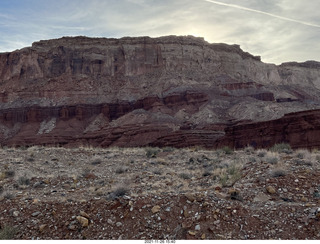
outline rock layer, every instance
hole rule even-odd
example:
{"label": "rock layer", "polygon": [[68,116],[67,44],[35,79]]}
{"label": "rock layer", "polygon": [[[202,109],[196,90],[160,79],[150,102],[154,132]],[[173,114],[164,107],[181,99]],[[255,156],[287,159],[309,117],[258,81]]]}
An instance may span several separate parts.
{"label": "rock layer", "polygon": [[[0,141],[2,145],[22,145],[49,144],[71,146],[85,145],[106,146],[171,146],[180,147],[200,145],[213,148],[217,145],[244,146],[254,140],[257,146],[268,146],[272,143],[281,140],[292,142],[296,146],[317,145],[317,142],[307,143],[309,137],[300,145],[296,138],[299,132],[285,130],[288,135],[295,133],[296,137],[285,137],[282,125],[287,118],[293,119],[296,114],[283,116],[288,113],[317,109],[320,109],[320,63],[313,61],[302,63],[285,63],[278,66],[261,62],[260,57],[255,56],[241,50],[238,45],[210,44],[203,39],[190,36],[168,36],[156,38],[143,37],[114,39],[79,37],[65,37],[58,39],[35,42],[32,46],[9,53],[0,53]],[[264,141],[247,139],[245,135],[254,130],[255,122],[260,129],[266,122]],[[306,118],[306,123],[310,123],[311,116]],[[317,115],[317,111],[308,113]],[[312,129],[302,127],[307,131]]]}

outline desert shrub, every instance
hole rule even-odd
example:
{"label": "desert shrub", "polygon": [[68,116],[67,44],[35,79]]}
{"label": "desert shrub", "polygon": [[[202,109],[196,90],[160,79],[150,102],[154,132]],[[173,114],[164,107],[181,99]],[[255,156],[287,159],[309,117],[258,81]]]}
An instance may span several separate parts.
{"label": "desert shrub", "polygon": [[15,171],[11,170],[7,170],[3,173],[5,173],[5,177],[7,178],[11,178],[15,176]]}
{"label": "desert shrub", "polygon": [[30,179],[25,176],[20,176],[18,179],[18,184],[21,185],[29,185],[30,183]]}
{"label": "desert shrub", "polygon": [[227,186],[231,186],[235,184],[234,183],[240,179],[242,175],[241,172],[241,167],[235,164],[231,164],[233,165],[229,165],[224,172],[220,176],[220,182],[223,187]]}
{"label": "desert shrub", "polygon": [[312,162],[307,160],[301,159],[295,159],[294,161],[296,165],[302,165],[309,166],[313,166]]}
{"label": "desert shrub", "polygon": [[13,227],[7,225],[3,225],[5,226],[1,227],[0,232],[0,240],[9,240],[14,239],[15,236],[17,232],[17,230]]}
{"label": "desert shrub", "polygon": [[270,149],[270,151],[281,153],[285,153],[289,154],[293,152],[292,151],[290,144],[286,143],[281,143],[273,145]]}
{"label": "desert shrub", "polygon": [[157,148],[148,148],[144,149],[146,150],[146,156],[149,158],[155,158],[159,152],[159,149]]}
{"label": "desert shrub", "polygon": [[163,173],[159,170],[161,169],[157,169],[152,172],[157,175],[161,175]]}
{"label": "desert shrub", "polygon": [[123,167],[120,167],[116,169],[115,172],[117,174],[121,174],[126,172],[127,170],[127,169]]}
{"label": "desert shrub", "polygon": [[102,159],[100,158],[95,158],[91,161],[91,165],[97,165],[102,163]]}
{"label": "desert shrub", "polygon": [[254,152],[254,148],[252,146],[248,146],[243,150],[248,154],[250,154]]}
{"label": "desert shrub", "polygon": [[172,152],[176,149],[173,147],[165,147],[161,150],[163,150],[163,152]]}
{"label": "desert shrub", "polygon": [[225,154],[229,155],[233,153],[233,151],[230,147],[226,146],[222,148],[222,150]]}
{"label": "desert shrub", "polygon": [[261,158],[263,158],[267,153],[267,151],[263,149],[257,151],[257,156]]}
{"label": "desert shrub", "polygon": [[277,164],[278,162],[278,158],[276,157],[267,157],[266,160],[267,163],[272,164]]}
{"label": "desert shrub", "polygon": [[5,192],[3,197],[8,200],[10,200],[14,198],[14,195],[10,192]]}
{"label": "desert shrub", "polygon": [[129,191],[128,189],[122,186],[121,186],[117,188],[107,196],[107,200],[113,200],[117,199],[126,195]]}
{"label": "desert shrub", "polygon": [[288,173],[283,169],[273,169],[271,173],[272,177],[276,177],[274,178],[278,177],[281,177],[286,175]]}
{"label": "desert shrub", "polygon": [[192,177],[190,174],[186,173],[180,173],[179,176],[180,178],[185,179],[191,179]]}
{"label": "desert shrub", "polygon": [[212,174],[212,172],[211,171],[207,169],[207,171],[206,169],[202,175],[204,177],[211,176]]}

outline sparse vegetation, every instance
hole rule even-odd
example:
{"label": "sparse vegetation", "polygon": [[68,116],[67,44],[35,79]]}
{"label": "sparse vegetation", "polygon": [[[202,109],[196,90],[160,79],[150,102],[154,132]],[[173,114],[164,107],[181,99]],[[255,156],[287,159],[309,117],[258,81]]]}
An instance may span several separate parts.
{"label": "sparse vegetation", "polygon": [[292,152],[292,150],[290,144],[286,143],[278,143],[280,144],[276,144],[270,148],[270,151],[274,152],[283,153],[291,154]]}
{"label": "sparse vegetation", "polygon": [[107,196],[107,200],[114,200],[121,197],[125,196],[129,191],[128,189],[122,186],[121,186],[117,188]]}
{"label": "sparse vegetation", "polygon": [[149,147],[144,150],[146,150],[146,154],[147,158],[155,158],[160,151],[160,149],[158,148],[151,148]]}
{"label": "sparse vegetation", "polygon": [[17,231],[14,227],[7,225],[3,225],[5,226],[1,227],[0,232],[0,240],[10,240],[14,239],[15,235],[16,235]]}
{"label": "sparse vegetation", "polygon": [[30,179],[25,176],[20,176],[18,179],[18,184],[21,185],[30,185]]}
{"label": "sparse vegetation", "polygon": [[230,147],[226,146],[221,149],[226,155],[229,155],[233,153],[233,151]]}
{"label": "sparse vegetation", "polygon": [[11,178],[15,176],[15,171],[11,170],[7,170],[3,173],[5,173],[5,178]]}
{"label": "sparse vegetation", "polygon": [[92,165],[98,165],[102,163],[102,159],[100,158],[94,158],[91,162]]}
{"label": "sparse vegetation", "polygon": [[277,164],[279,159],[277,157],[273,156],[274,157],[268,157],[266,158],[266,162],[270,164]]}
{"label": "sparse vegetation", "polygon": [[220,182],[223,187],[229,186],[233,186],[236,181],[238,181],[241,177],[241,169],[240,165],[232,164],[230,164],[220,176]]}
{"label": "sparse vegetation", "polygon": [[288,173],[283,169],[273,169],[271,173],[272,177],[276,177],[274,178],[278,177],[281,177],[286,175]]}
{"label": "sparse vegetation", "polygon": [[257,156],[261,158],[263,158],[267,153],[267,151],[263,149],[259,149],[261,150],[257,150]]}
{"label": "sparse vegetation", "polygon": [[118,167],[115,171],[116,174],[122,174],[126,172],[128,170],[126,168],[122,167]]}
{"label": "sparse vegetation", "polygon": [[188,179],[191,179],[192,177],[190,174],[186,173],[181,173],[180,172],[179,177],[186,180]]}

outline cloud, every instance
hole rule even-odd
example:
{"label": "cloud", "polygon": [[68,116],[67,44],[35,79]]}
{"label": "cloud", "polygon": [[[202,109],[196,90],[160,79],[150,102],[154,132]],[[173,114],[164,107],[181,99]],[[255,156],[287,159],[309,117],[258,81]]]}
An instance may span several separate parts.
{"label": "cloud", "polygon": [[320,34],[318,30],[320,23],[320,17],[315,10],[320,8],[320,1],[316,0],[267,0],[242,0],[241,5],[235,0],[137,0],[110,0],[106,1],[94,0],[75,0],[71,1],[61,0],[30,0],[26,1],[8,0],[2,0],[9,5],[0,4],[0,52],[9,51],[31,45],[33,41],[69,36],[83,35],[95,37],[149,36],[154,37],[166,35],[190,35],[201,36],[211,43],[241,44],[242,49],[256,55],[261,55],[264,62],[279,63],[289,61],[303,61],[311,59],[318,59]]}
{"label": "cloud", "polygon": [[293,22],[301,24],[308,26],[320,28],[320,25],[310,23],[303,21],[298,20],[285,17],[262,11],[250,8],[249,8],[234,4],[229,4],[216,1],[210,0],[203,0],[211,3],[220,5],[234,8],[251,12],[262,14],[272,17],[287,21]]}

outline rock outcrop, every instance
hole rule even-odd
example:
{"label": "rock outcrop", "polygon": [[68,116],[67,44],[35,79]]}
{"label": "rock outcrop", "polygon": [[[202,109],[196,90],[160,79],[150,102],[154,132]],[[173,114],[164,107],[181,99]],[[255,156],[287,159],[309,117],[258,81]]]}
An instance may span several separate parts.
{"label": "rock outcrop", "polygon": [[[320,109],[320,63],[313,61],[302,63],[285,63],[278,66],[261,62],[260,57],[254,56],[241,50],[238,45],[210,44],[203,39],[190,36],[168,36],[156,38],[143,37],[114,39],[79,37],[65,37],[58,39],[36,42],[30,47],[8,53],[0,53],[0,141],[2,145],[16,146],[41,144],[73,146],[85,145],[106,146],[173,146],[177,147],[198,145],[209,147],[225,144],[237,147],[252,143],[244,136],[258,122],[257,127],[262,128],[264,123],[269,123],[264,143],[256,140],[256,146],[266,146],[281,139],[291,142],[287,137],[283,137],[283,129],[279,123],[283,123],[287,118],[294,119],[295,112]],[[312,146],[317,144],[304,142],[300,144],[292,139],[295,146]],[[285,131],[289,136],[292,131]],[[307,114],[318,113],[311,111]]]}

